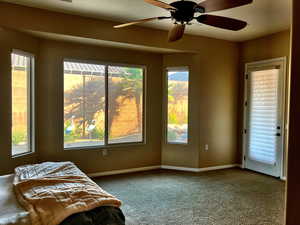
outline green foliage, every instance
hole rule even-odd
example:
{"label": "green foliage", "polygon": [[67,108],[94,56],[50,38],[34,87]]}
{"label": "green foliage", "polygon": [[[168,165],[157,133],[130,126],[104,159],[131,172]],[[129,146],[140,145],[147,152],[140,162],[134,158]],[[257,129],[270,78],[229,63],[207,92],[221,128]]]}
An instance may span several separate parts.
{"label": "green foliage", "polygon": [[173,130],[168,130],[168,135],[167,133],[168,136],[168,140],[170,141],[178,139],[177,138],[177,133]]}
{"label": "green foliage", "polygon": [[67,142],[74,142],[72,141],[76,140],[77,137],[71,133],[72,134],[65,134],[64,137],[64,141]]}
{"label": "green foliage", "polygon": [[187,123],[187,116],[185,115],[186,111],[181,109],[180,110],[176,107],[182,104],[187,104],[188,83],[184,81],[177,82],[171,81],[170,81],[168,85],[168,106],[169,110],[168,114],[168,120],[169,124],[171,124],[182,125]]}
{"label": "green foliage", "polygon": [[27,136],[25,131],[14,131],[12,134],[12,143],[13,145],[17,145],[21,143],[21,142],[25,142],[27,140]]}
{"label": "green foliage", "polygon": [[[77,125],[73,131],[67,134],[66,132],[67,126],[68,128],[71,124],[71,121],[69,120],[67,120],[64,125],[64,141],[67,142],[73,142],[77,139],[81,139],[85,137],[82,137],[82,129],[81,127]],[[89,137],[93,139],[98,139],[103,140],[104,138],[104,130],[100,128],[95,127],[91,133]]]}
{"label": "green foliage", "polygon": [[65,121],[64,126],[64,141],[66,142],[70,142],[74,141],[77,137],[73,131],[68,134],[66,134],[66,129],[71,125],[71,121],[70,120],[66,120],[68,121]]}
{"label": "green foliage", "polygon": [[187,95],[188,91],[188,82],[176,82],[170,81],[168,85],[168,97],[169,101],[173,102],[175,103],[183,98]]}
{"label": "green foliage", "polygon": [[169,113],[168,118],[168,124],[179,124],[179,121],[178,121],[176,113]]}
{"label": "green foliage", "polygon": [[104,130],[100,128],[98,129],[99,128],[95,128],[91,133],[91,138],[96,139],[97,139],[103,140],[104,138],[104,134],[105,136],[104,131]]}
{"label": "green foliage", "polygon": [[126,98],[138,98],[141,96],[142,92],[143,84],[142,79],[143,81],[143,70],[139,68],[124,68],[124,71],[122,75],[121,73],[122,81],[120,84],[121,84],[125,99]]}
{"label": "green foliage", "polygon": [[66,132],[67,126],[68,128],[71,124],[71,122],[72,121],[69,120],[65,121],[64,126],[64,134]]}
{"label": "green foliage", "polygon": [[125,75],[124,73],[122,76],[123,78],[137,80],[142,80],[143,78],[143,70],[140,68],[124,68]]}
{"label": "green foliage", "polygon": [[168,102],[170,103],[175,101],[175,99],[173,95],[173,86],[175,86],[171,84],[173,83],[169,83],[168,86]]}

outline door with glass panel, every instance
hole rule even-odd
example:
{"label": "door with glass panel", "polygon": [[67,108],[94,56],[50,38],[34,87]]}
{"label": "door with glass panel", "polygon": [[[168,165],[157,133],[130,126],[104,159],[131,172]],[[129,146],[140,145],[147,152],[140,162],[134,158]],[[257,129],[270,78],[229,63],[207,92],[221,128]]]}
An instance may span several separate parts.
{"label": "door with glass panel", "polygon": [[246,64],[246,83],[245,120],[245,140],[244,145],[245,149],[244,162],[245,168],[273,176],[277,177],[281,176],[284,129],[283,118],[284,92],[284,83],[285,63],[285,59],[280,59],[262,62]]}

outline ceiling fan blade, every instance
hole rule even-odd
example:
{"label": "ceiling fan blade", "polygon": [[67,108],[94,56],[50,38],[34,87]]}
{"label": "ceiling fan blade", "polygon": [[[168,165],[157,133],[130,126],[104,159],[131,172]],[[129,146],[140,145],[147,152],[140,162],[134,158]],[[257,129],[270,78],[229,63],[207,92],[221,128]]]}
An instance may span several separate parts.
{"label": "ceiling fan blade", "polygon": [[152,17],[154,18],[150,18],[138,20],[127,23],[114,26],[114,28],[121,28],[129,26],[138,24],[147,22],[157,20],[168,19],[171,17]]}
{"label": "ceiling fan blade", "polygon": [[171,30],[169,31],[168,38],[168,42],[174,42],[182,38],[183,35],[185,30],[185,25],[183,24],[175,24]]}
{"label": "ceiling fan blade", "polygon": [[146,2],[155,6],[166,9],[167,10],[176,10],[178,9],[168,4],[158,0],[143,0]]}
{"label": "ceiling fan blade", "polygon": [[199,23],[201,23],[212,26],[224,29],[235,31],[241,30],[247,26],[247,23],[243,21],[226,17],[210,15],[202,15],[196,18]]}
{"label": "ceiling fan blade", "polygon": [[241,6],[249,4],[253,2],[253,0],[207,0],[198,4],[198,6],[205,8],[205,12],[210,12],[214,11],[223,10],[227,9]]}

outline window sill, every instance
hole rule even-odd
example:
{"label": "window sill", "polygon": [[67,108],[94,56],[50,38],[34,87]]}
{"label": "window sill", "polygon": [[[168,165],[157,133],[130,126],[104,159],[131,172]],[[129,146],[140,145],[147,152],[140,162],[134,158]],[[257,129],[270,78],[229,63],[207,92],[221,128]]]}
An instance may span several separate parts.
{"label": "window sill", "polygon": [[132,147],[139,146],[143,146],[147,144],[145,142],[141,142],[139,143],[130,143],[114,144],[106,145],[100,146],[102,145],[94,146],[90,146],[72,147],[64,147],[65,152],[66,151],[79,150],[97,150],[108,149],[121,148]]}
{"label": "window sill", "polygon": [[31,155],[32,155],[36,152],[31,151],[31,152],[22,153],[14,155],[11,155],[11,157],[12,159],[19,158]]}
{"label": "window sill", "polygon": [[166,145],[175,145],[184,146],[188,146],[189,144],[190,143],[186,143],[172,142],[166,142]]}

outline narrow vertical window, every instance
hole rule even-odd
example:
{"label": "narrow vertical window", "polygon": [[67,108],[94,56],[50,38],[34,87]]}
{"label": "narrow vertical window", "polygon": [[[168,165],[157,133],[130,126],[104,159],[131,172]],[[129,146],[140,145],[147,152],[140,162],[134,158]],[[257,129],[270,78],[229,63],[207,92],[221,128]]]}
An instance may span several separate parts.
{"label": "narrow vertical window", "polygon": [[65,61],[64,64],[64,144],[65,148],[88,147],[104,145],[105,129],[105,113],[106,103],[105,96],[106,92],[105,77],[105,66],[96,64],[73,62]]}
{"label": "narrow vertical window", "polygon": [[33,107],[34,107],[33,100],[33,80],[34,58],[32,55],[16,51],[11,54],[12,70],[12,112],[12,156],[20,155],[26,153],[34,151],[33,128],[34,128],[33,113],[34,112]]}
{"label": "narrow vertical window", "polygon": [[108,144],[127,143],[132,143],[143,142],[143,120],[144,110],[143,106],[144,80],[144,70],[141,68],[131,67],[109,66],[108,69]]}
{"label": "narrow vertical window", "polygon": [[167,70],[167,142],[169,143],[188,144],[188,103],[189,95],[188,97],[189,83],[189,72],[187,68],[172,68]]}

